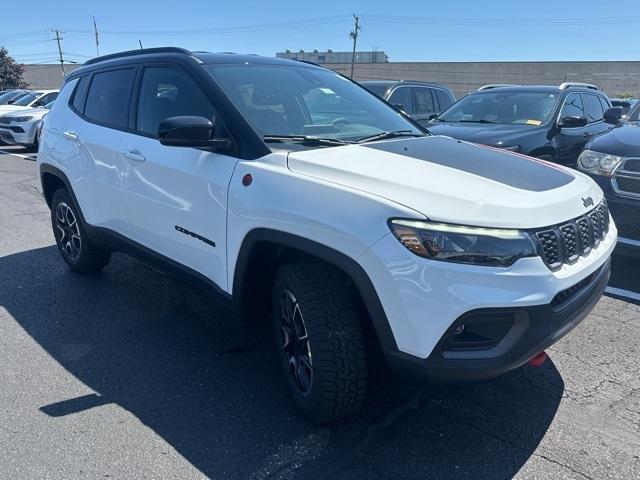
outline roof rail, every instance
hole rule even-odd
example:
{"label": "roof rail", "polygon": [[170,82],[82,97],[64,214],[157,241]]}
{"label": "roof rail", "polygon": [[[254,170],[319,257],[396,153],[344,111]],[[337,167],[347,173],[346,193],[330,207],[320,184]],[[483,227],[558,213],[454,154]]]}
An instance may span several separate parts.
{"label": "roof rail", "polygon": [[476,90],[478,91],[490,90],[493,89],[497,88],[516,87],[520,86],[522,85],[510,84],[489,84],[481,86]]}
{"label": "roof rail", "polygon": [[173,47],[157,47],[155,48],[150,48],[125,51],[101,56],[93,58],[85,62],[84,65],[90,65],[101,62],[114,59],[140,55],[166,53],[178,53],[193,56],[192,52],[183,48]]}
{"label": "roof rail", "polygon": [[567,88],[574,87],[579,87],[596,90],[600,90],[598,87],[592,84],[583,83],[579,82],[563,82],[559,87],[560,90],[563,90]]}

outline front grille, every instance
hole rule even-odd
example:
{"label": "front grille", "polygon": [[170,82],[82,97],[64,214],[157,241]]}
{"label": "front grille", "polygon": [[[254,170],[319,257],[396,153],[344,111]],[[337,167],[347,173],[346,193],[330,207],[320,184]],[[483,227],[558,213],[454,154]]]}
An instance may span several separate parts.
{"label": "front grille", "polygon": [[8,124],[10,123],[10,119],[5,117],[0,117],[0,124]]}
{"label": "front grille", "polygon": [[614,189],[619,194],[627,196],[640,197],[640,158],[627,158],[616,171],[611,181]]}
{"label": "front grille", "polygon": [[610,220],[608,207],[605,200],[589,213],[560,225],[536,231],[535,236],[538,241],[541,255],[547,266],[552,270],[558,270],[565,264],[571,264],[576,262],[580,256],[587,256],[600,242],[608,233]]}
{"label": "front grille", "polygon": [[576,284],[560,292],[552,299],[551,303],[552,307],[556,308],[572,297],[578,292],[591,283],[594,278],[599,272],[601,270],[598,270]]}

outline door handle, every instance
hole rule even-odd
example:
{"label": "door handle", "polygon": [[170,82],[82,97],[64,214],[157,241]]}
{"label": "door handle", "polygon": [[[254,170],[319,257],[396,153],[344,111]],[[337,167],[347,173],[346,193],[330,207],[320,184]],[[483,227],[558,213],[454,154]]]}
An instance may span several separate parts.
{"label": "door handle", "polygon": [[145,157],[141,154],[139,152],[133,151],[123,151],[122,153],[123,157],[129,160],[140,163],[145,161]]}
{"label": "door handle", "polygon": [[64,137],[70,140],[74,141],[78,141],[78,137],[76,133],[72,131],[64,131],[63,134]]}

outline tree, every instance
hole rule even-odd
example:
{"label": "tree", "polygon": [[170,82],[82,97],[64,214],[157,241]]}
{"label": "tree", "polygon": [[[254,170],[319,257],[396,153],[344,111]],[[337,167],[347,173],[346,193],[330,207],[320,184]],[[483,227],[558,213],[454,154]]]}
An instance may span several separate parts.
{"label": "tree", "polygon": [[0,90],[11,88],[28,88],[28,83],[24,80],[23,76],[25,68],[24,64],[16,63],[14,59],[9,55],[7,49],[4,47],[0,47]]}

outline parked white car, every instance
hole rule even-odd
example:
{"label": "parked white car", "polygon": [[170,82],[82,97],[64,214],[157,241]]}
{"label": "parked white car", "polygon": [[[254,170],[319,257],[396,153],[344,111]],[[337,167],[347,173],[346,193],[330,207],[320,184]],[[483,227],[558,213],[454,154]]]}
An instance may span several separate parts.
{"label": "parked white car", "polygon": [[52,102],[43,107],[23,109],[6,113],[0,116],[0,140],[8,144],[14,144],[37,149],[39,142],[40,125],[42,120],[54,103]]}
{"label": "parked white car", "polygon": [[15,100],[10,104],[0,105],[0,116],[13,111],[21,110],[27,108],[34,108],[43,107],[56,99],[59,93],[59,90],[36,90],[25,92],[22,96]]}
{"label": "parked white car", "polygon": [[[547,349],[579,324],[597,303],[607,283],[617,234],[601,190],[586,174],[512,152],[431,135],[406,116],[360,86],[333,71],[302,62],[247,55],[202,53],[173,48],[156,48],[94,58],[67,76],[60,96],[43,122],[38,167],[59,253],[73,272],[94,273],[108,264],[112,250],[128,253],[212,292],[229,305],[258,319],[271,319],[280,364],[296,404],[308,419],[321,423],[345,416],[357,410],[365,396],[370,360],[381,353],[394,373],[426,380],[474,380],[494,377],[529,362],[540,363]],[[340,112],[325,108],[340,102]]]}

